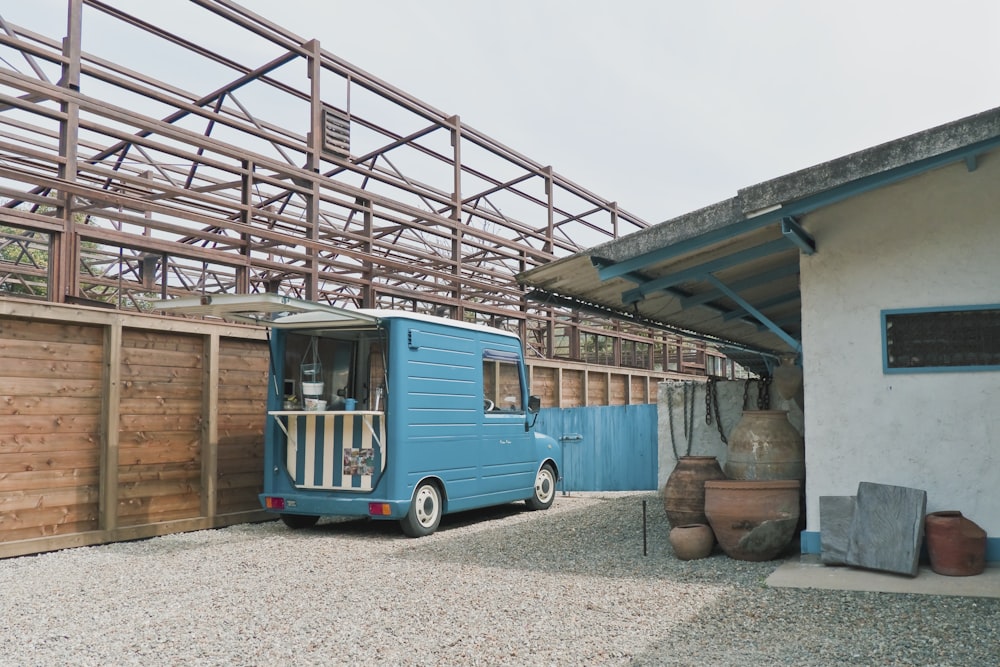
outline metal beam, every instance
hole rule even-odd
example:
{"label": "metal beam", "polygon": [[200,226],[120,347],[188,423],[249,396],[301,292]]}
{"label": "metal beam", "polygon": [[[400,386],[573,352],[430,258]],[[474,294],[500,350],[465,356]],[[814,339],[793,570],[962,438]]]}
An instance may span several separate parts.
{"label": "metal beam", "polygon": [[814,238],[804,229],[801,226],[794,217],[789,216],[782,219],[781,224],[781,230],[784,237],[800,249],[803,254],[810,255],[814,254],[816,250],[816,244]]}
{"label": "metal beam", "polygon": [[703,279],[713,272],[726,269],[744,262],[756,259],[780,252],[787,249],[787,240],[779,239],[738,252],[680,271],[651,280],[623,293],[622,298],[623,302],[627,304],[634,303],[643,299],[650,294],[688,281]]}
{"label": "metal beam", "polygon": [[[800,291],[796,291],[784,294],[761,301],[755,304],[757,308],[761,310],[785,304],[800,298]],[[723,316],[724,321],[740,318],[745,316],[749,313],[745,309],[742,308],[730,311]],[[735,291],[739,290],[731,287]]]}
{"label": "metal beam", "polygon": [[[731,283],[730,287],[737,291],[743,291],[764,285],[789,276],[799,274],[798,261],[787,265]],[[683,309],[709,302],[723,295],[720,291],[713,289],[681,300],[680,304]]]}
{"label": "metal beam", "polygon": [[718,289],[724,293],[743,307],[768,329],[788,345],[791,349],[797,353],[801,353],[802,349],[800,342],[791,336],[776,324],[739,295],[724,284],[714,276],[709,275],[705,278],[710,282]]}

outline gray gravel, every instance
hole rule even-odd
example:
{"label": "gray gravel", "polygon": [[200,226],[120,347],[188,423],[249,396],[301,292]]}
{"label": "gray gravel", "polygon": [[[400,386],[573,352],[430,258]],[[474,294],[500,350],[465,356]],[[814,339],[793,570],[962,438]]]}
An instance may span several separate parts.
{"label": "gray gravel", "polygon": [[[394,523],[329,520],[310,530],[292,532],[276,521],[0,561],[0,665],[742,665],[1000,665],[1000,600],[992,599],[767,588],[763,580],[780,564],[737,562],[718,552],[708,559],[683,562],[673,557],[667,538],[668,528],[657,495],[560,495],[552,509],[534,514],[518,504],[446,518],[437,534],[416,540],[403,537]],[[647,500],[647,555],[643,556],[642,501]]]}

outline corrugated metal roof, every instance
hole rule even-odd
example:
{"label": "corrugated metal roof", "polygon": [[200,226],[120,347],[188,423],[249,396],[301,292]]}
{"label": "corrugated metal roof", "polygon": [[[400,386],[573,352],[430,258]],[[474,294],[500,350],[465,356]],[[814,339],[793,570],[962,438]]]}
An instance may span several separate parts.
{"label": "corrugated metal roof", "polygon": [[683,332],[771,357],[801,350],[801,303],[799,291],[799,259],[802,253],[822,252],[799,223],[801,217],[822,207],[941,166],[964,160],[972,171],[979,156],[1000,146],[1000,112],[998,108],[740,190],[736,197],[520,274],[519,281],[535,289],[529,297]]}

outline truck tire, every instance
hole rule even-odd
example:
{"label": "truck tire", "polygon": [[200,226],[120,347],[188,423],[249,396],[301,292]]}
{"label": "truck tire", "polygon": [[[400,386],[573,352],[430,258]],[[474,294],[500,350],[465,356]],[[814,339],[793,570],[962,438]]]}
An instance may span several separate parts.
{"label": "truck tire", "polygon": [[525,501],[529,510],[541,510],[548,509],[553,503],[555,495],[556,477],[553,467],[547,463],[542,465],[537,474],[534,486],[534,494]]}
{"label": "truck tire", "polygon": [[442,514],[441,494],[437,486],[431,482],[422,482],[416,489],[409,509],[406,516],[400,520],[400,526],[405,535],[412,537],[420,537],[432,534],[438,527]]}

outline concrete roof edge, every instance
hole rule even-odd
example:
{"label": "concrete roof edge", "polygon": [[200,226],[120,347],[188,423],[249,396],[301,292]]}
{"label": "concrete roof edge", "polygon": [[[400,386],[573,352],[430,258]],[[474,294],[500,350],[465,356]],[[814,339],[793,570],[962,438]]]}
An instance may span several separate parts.
{"label": "concrete roof edge", "polygon": [[884,172],[1000,136],[1000,107],[998,107],[872,147],[739,190],[738,195],[744,214],[784,204],[813,195],[856,180]]}
{"label": "concrete roof edge", "polygon": [[727,226],[739,221],[743,217],[740,202],[734,197],[707,206],[589,249],[580,254],[602,257],[618,262],[626,260],[653,250]]}

